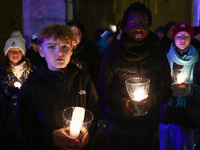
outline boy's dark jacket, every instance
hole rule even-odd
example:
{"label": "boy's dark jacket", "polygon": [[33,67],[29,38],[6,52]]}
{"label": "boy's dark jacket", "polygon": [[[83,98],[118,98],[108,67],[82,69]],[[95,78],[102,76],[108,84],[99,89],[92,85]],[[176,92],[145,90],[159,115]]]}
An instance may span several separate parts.
{"label": "boy's dark jacket", "polygon": [[[171,84],[170,69],[165,53],[158,48],[158,39],[154,33],[150,32],[148,36],[144,41],[136,43],[132,42],[127,36],[122,34],[121,41],[114,40],[111,44],[107,49],[103,62],[97,86],[97,90],[99,95],[99,100],[104,102],[110,109],[110,118],[113,123],[129,131],[131,130],[135,131],[137,128],[144,127],[153,127],[158,120],[158,107],[168,101],[171,95],[170,84]],[[122,110],[122,99],[125,98],[130,99],[127,92],[125,85],[125,80],[132,77],[139,77],[137,76],[145,77],[150,79],[150,84],[149,99],[151,100],[152,106],[146,115],[139,117],[127,116],[123,115]]]}
{"label": "boy's dark jacket", "polygon": [[97,102],[98,96],[97,94],[91,78],[83,71],[73,64],[69,63],[66,69],[62,71],[51,71],[48,69],[46,64],[42,65],[40,69],[27,80],[19,92],[18,97],[18,105],[16,111],[16,116],[22,128],[23,132],[26,137],[26,140],[28,140],[33,148],[38,150],[43,149],[58,149],[53,146],[52,135],[53,130],[58,129],[63,127],[62,113],[65,108],[72,106],[79,106],[84,107],[92,111],[94,115],[98,112]]}

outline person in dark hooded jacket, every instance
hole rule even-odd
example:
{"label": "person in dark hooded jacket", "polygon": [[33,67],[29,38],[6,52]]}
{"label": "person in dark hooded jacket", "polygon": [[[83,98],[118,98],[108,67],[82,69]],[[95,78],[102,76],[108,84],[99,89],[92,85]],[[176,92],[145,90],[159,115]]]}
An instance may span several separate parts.
{"label": "person in dark hooded jacket", "polygon": [[64,124],[62,118],[62,113],[64,109],[73,106],[78,106],[83,107],[89,110],[95,115],[98,109],[96,109],[98,96],[92,80],[86,72],[80,70],[76,65],[69,63],[73,48],[72,43],[73,33],[68,26],[55,24],[43,27],[38,35],[39,51],[40,55],[46,59],[46,63],[42,65],[38,71],[33,73],[29,80],[25,83],[19,92],[18,99],[19,104],[17,105],[16,112],[16,116],[26,140],[29,145],[30,149],[40,150],[45,149],[52,150],[68,149],[75,147],[81,148],[87,145],[89,138],[89,134],[85,134],[81,141],[67,134],[64,128]]}
{"label": "person in dark hooded jacket", "polygon": [[177,23],[173,21],[169,21],[164,27],[164,35],[162,39],[161,38],[160,43],[159,45],[161,50],[162,50],[167,54],[170,48],[172,41],[172,32],[175,25]]}
{"label": "person in dark hooded jacket", "polygon": [[[172,92],[169,87],[171,83],[170,68],[165,53],[158,48],[158,37],[148,29],[150,28],[152,19],[151,13],[147,7],[140,2],[136,2],[128,7],[124,14],[122,22],[122,35],[120,40],[114,40],[108,48],[103,60],[97,86],[100,102],[106,105],[106,111],[109,117],[108,134],[108,150],[120,150],[124,149],[129,150],[155,150],[156,143],[154,133],[154,128],[158,126],[158,107],[168,101]],[[149,112],[143,116],[135,116],[133,115],[135,111],[132,104],[131,99],[128,95],[125,84],[125,80],[135,77],[144,77],[150,79],[150,89],[148,98],[144,99],[142,104],[137,107]]]}
{"label": "person in dark hooded jacket", "polygon": [[75,35],[72,42],[73,46],[73,54],[72,54],[70,62],[75,64],[76,65],[82,70],[86,71],[91,77],[96,87],[96,85],[100,68],[100,54],[99,54],[97,46],[86,36],[86,33],[84,25],[78,20],[72,20],[67,23],[67,24],[74,33]]}

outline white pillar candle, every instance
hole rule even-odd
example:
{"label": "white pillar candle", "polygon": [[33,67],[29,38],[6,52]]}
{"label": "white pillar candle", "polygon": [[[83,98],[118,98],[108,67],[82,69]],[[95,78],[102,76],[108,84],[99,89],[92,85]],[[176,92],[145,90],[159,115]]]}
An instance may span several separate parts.
{"label": "white pillar candle", "polygon": [[84,119],[85,113],[85,109],[80,107],[75,107],[74,111],[73,111],[70,127],[70,135],[76,138],[79,136],[80,130]]}

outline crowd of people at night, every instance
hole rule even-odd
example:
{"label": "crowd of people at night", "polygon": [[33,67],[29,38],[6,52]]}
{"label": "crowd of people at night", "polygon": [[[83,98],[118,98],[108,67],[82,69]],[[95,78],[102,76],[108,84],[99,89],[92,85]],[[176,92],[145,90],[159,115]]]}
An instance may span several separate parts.
{"label": "crowd of people at night", "polygon": [[[100,26],[95,32],[95,40],[88,39],[86,32],[87,30],[80,20],[70,20],[65,24],[53,24],[42,27],[39,32],[32,35],[30,48],[26,48],[26,41],[20,31],[13,31],[5,43],[3,51],[5,56],[4,60],[0,65],[0,139],[1,147],[7,150],[15,149],[26,150],[145,150],[200,150],[200,61],[199,57],[200,47],[200,26],[193,26],[185,20],[179,22],[172,20],[163,25],[158,25],[155,32],[151,31],[152,19],[151,11],[142,2],[134,2],[125,11],[122,18],[117,25],[117,31],[114,33],[107,28]],[[81,121],[78,138],[72,135],[73,126],[77,128],[79,122],[74,125],[71,118],[71,123],[66,128],[63,117],[63,110],[71,107],[84,108],[92,113],[92,123],[87,129],[84,123],[85,119]],[[137,84],[144,85],[143,79],[148,79],[148,94],[140,93],[139,97],[135,94],[140,90],[144,91],[146,87],[139,88],[134,91],[128,91],[126,82],[137,78]],[[79,120],[81,115],[79,112]]]}

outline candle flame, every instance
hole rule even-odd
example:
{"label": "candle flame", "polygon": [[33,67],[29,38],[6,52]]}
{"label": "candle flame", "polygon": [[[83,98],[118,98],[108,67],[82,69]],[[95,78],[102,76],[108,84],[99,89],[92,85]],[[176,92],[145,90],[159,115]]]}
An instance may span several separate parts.
{"label": "candle flame", "polygon": [[145,91],[144,90],[140,88],[141,89],[137,89],[134,93],[134,99],[135,101],[139,101],[147,97]]}
{"label": "candle flame", "polygon": [[21,83],[17,81],[14,83],[14,86],[20,89],[21,85]]}
{"label": "candle flame", "polygon": [[177,82],[180,83],[184,82],[185,80],[184,76],[182,74],[178,74],[180,75],[177,75]]}

